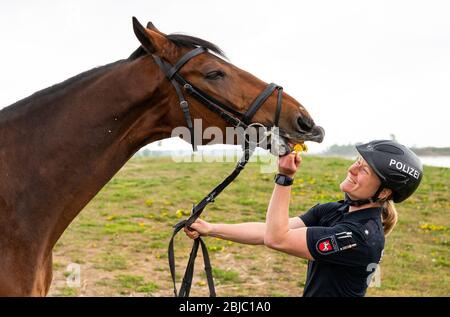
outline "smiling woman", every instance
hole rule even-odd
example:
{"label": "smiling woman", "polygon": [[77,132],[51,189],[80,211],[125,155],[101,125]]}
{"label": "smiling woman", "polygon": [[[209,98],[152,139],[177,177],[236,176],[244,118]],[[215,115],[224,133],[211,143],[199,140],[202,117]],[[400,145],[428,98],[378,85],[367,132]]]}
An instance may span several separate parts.
{"label": "smiling woman", "polygon": [[[394,202],[401,202],[408,198],[418,187],[422,178],[422,164],[416,155],[409,149],[393,141],[373,141],[356,147],[360,155],[354,164],[349,167],[347,176],[340,185],[341,191],[345,193],[345,200],[323,204],[318,204],[299,217],[289,218],[289,202],[294,176],[301,162],[301,155],[293,153],[279,159],[279,173],[275,180],[276,184],[268,207],[265,224],[256,222],[236,224],[212,224],[199,219],[184,231],[188,236],[194,239],[201,235],[212,236],[241,243],[265,245],[270,248],[309,260],[307,277],[303,296],[364,296],[372,275],[381,259],[385,242],[384,236],[389,234],[395,225],[397,217]],[[394,160],[402,163],[407,169],[401,168],[391,162]],[[406,171],[414,169],[419,174],[417,178]]]}
{"label": "smiling woman", "polygon": [[380,179],[374,171],[360,155],[356,158],[356,162],[349,167],[348,171],[348,175],[340,185],[340,190],[346,194],[347,201],[355,206],[363,204],[365,201],[356,204],[353,199],[364,199],[364,197],[375,197],[368,203],[373,203],[377,200],[384,203],[384,207],[382,213],[382,223],[385,235],[389,234],[391,232],[397,221],[397,212],[391,199],[388,198],[392,196],[392,190],[388,188],[382,188]]}

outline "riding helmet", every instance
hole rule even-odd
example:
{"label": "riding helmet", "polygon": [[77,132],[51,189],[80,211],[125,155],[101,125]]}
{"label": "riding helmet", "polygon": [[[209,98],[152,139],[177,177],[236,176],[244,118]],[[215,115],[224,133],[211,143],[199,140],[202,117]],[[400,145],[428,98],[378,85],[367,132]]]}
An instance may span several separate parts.
{"label": "riding helmet", "polygon": [[376,140],[368,143],[355,146],[358,152],[371,167],[380,179],[382,188],[390,188],[393,192],[393,198],[394,202],[398,203],[403,201],[413,194],[420,184],[423,174],[423,167],[421,161],[415,153],[406,147],[392,140]]}

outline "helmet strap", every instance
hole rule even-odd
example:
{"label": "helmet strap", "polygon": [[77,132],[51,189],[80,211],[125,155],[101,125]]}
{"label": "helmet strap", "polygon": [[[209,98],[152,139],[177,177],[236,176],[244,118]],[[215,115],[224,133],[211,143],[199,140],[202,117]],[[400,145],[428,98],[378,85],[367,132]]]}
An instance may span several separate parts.
{"label": "helmet strap", "polygon": [[381,192],[383,190],[383,186],[380,186],[371,198],[366,199],[356,200],[351,199],[347,193],[345,193],[345,198],[344,203],[351,206],[359,206],[364,205],[369,203],[373,203],[378,201],[381,199],[377,197]]}

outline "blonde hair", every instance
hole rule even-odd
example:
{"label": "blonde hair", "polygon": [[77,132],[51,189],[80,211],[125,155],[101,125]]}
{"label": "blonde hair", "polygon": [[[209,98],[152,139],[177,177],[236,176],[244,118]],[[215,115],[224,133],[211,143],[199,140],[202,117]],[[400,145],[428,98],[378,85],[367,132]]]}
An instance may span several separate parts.
{"label": "blonde hair", "polygon": [[382,204],[382,216],[381,214],[383,228],[384,230],[384,235],[386,236],[390,234],[397,223],[398,217],[397,211],[394,203],[392,199],[388,199],[390,200],[384,200]]}

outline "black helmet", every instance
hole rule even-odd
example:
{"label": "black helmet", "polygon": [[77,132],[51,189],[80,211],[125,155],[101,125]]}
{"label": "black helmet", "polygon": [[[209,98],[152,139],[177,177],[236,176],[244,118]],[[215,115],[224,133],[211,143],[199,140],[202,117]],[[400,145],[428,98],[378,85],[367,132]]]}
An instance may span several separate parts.
{"label": "black helmet", "polygon": [[381,188],[390,188],[393,192],[393,198],[394,202],[398,203],[403,201],[413,194],[419,185],[423,175],[423,169],[421,161],[416,154],[406,147],[392,140],[376,140],[368,143],[356,146],[357,150],[364,159],[371,167],[380,179],[381,183]]}

